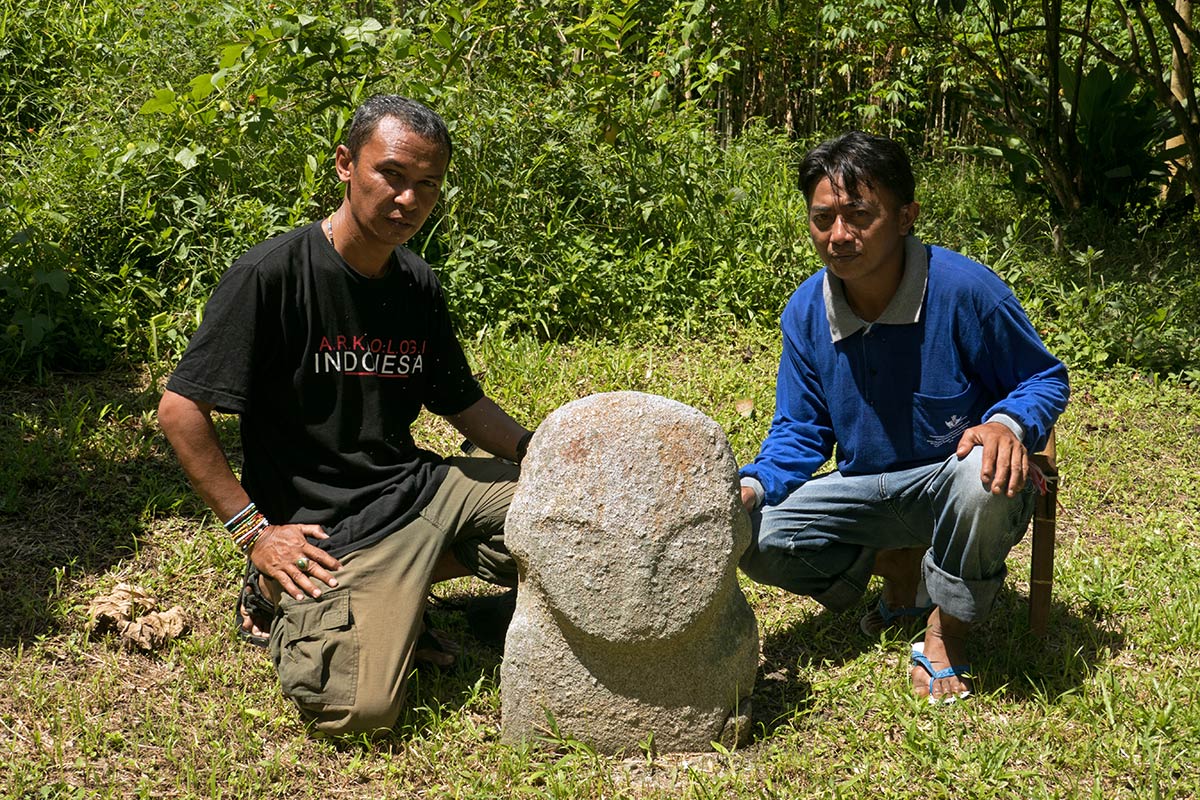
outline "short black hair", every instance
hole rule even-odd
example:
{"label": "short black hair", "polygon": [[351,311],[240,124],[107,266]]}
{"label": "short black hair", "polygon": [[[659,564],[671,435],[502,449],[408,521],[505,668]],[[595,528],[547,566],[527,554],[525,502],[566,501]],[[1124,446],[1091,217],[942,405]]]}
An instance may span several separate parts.
{"label": "short black hair", "polygon": [[356,158],[362,147],[384,118],[394,118],[407,130],[440,146],[449,162],[452,152],[452,145],[448,129],[442,117],[425,105],[417,101],[396,94],[381,94],[370,97],[358,107],[353,116],[345,137],[345,145],[352,159]]}
{"label": "short black hair", "polygon": [[826,141],[809,151],[799,167],[799,182],[807,201],[811,202],[816,186],[822,178],[829,178],[831,182],[840,183],[849,194],[858,195],[857,188],[860,182],[873,189],[880,187],[887,189],[905,206],[915,200],[915,180],[908,155],[899,143],[886,137],[867,134],[860,131],[852,131]]}

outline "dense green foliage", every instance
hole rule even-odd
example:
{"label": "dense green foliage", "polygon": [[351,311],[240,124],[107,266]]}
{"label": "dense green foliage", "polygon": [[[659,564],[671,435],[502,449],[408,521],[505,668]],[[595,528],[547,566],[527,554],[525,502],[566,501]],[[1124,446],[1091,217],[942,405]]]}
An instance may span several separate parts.
{"label": "dense green foliage", "polygon": [[[443,202],[414,245],[439,269],[464,332],[527,331],[544,338],[647,336],[668,330],[703,332],[749,322],[771,323],[793,287],[816,267],[791,169],[805,145],[850,126],[888,132],[905,140],[919,158],[926,238],[963,248],[1011,279],[1058,353],[1078,365],[1125,363],[1199,377],[1196,219],[1186,213],[1167,221],[1152,206],[1123,213],[1085,210],[1060,220],[1041,199],[1011,192],[1006,175],[955,153],[955,148],[987,146],[1006,153],[1034,186],[1041,163],[1025,145],[992,138],[970,108],[982,66],[954,52],[969,25],[913,41],[918,19],[892,1],[741,4],[662,0],[608,0],[580,5],[553,0],[379,5],[146,4],[132,0],[79,0],[46,8],[29,0],[0,0],[0,229],[0,371],[17,378],[55,369],[91,369],[114,360],[169,362],[186,341],[219,274],[252,243],[332,211],[340,194],[329,159],[356,102],[374,91],[400,91],[442,110],[452,127],[457,149]],[[1151,196],[1161,160],[1162,112],[1120,73],[1106,83],[1094,67],[1084,74],[1096,97],[1079,127],[1097,174],[1096,202],[1111,209]],[[1101,158],[1140,155],[1141,178],[1120,177]],[[1125,117],[1095,113],[1107,107],[1127,109]]]}
{"label": "dense green foliage", "polygon": [[1200,201],[1200,116],[1197,112],[1191,52],[1200,40],[1200,29],[1191,23],[1190,0],[1136,4],[1043,0],[1039,3],[1012,3],[1005,0],[940,0],[932,7],[914,7],[914,18],[922,31],[976,67],[977,80],[965,89],[991,113],[979,115],[979,123],[994,136],[987,150],[1007,161],[1017,188],[1047,197],[1060,209],[1071,211],[1097,206],[1117,215],[1130,204],[1147,202],[1164,183],[1191,192],[1193,200]]}

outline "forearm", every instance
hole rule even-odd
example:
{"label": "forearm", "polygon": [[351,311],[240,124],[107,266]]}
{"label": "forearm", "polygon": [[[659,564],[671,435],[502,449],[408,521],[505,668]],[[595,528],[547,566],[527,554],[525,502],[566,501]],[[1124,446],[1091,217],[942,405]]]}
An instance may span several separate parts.
{"label": "forearm", "polygon": [[779,503],[798,486],[807,481],[828,458],[833,449],[834,441],[831,421],[815,375],[799,356],[794,345],[785,346],[776,389],[776,411],[770,428],[754,461],[741,469],[741,477],[756,479],[762,491],[756,500],[773,505]]}
{"label": "forearm", "polygon": [[[832,449],[832,434],[814,426],[784,422],[776,420],[763,443],[758,454],[753,462],[742,467],[740,474],[743,479],[750,478],[757,482],[763,491],[760,497],[755,489],[756,501],[773,505],[780,502],[800,485],[807,481],[826,460]],[[746,487],[744,479],[742,485]]]}
{"label": "forearm", "polygon": [[517,448],[521,440],[529,431],[505,412],[489,398],[485,396],[464,411],[446,418],[461,433],[477,446],[494,455],[514,461],[520,460]]}
{"label": "forearm", "polygon": [[249,504],[249,498],[230,467],[211,418],[212,408],[167,390],[159,406],[159,422],[192,486],[223,523]]}
{"label": "forearm", "polygon": [[1067,368],[1048,351],[1015,300],[1012,299],[999,307],[985,322],[986,347],[981,348],[971,369],[982,378],[984,384],[999,400],[982,415],[985,421],[999,415],[1006,415],[1020,424],[1022,443],[1031,451],[1039,449],[1067,404],[1070,392]]}
{"label": "forearm", "polygon": [[[1021,429],[1020,435],[1024,444],[1032,452],[1043,445],[1049,432],[1066,406],[1069,398],[1069,387],[1065,366],[1057,364],[1025,380],[984,414],[984,419],[990,422],[993,418],[1006,416],[1016,421]],[[1003,423],[1003,418],[995,420]]]}
{"label": "forearm", "polygon": [[771,505],[777,504],[812,475],[828,458],[834,447],[832,424],[816,365],[805,358],[805,352],[811,349],[800,332],[804,327],[800,321],[792,318],[796,314],[790,302],[782,322],[784,339],[776,386],[775,411],[770,428],[754,461],[740,469],[741,478],[751,478],[758,484],[752,488],[754,501]]}
{"label": "forearm", "polygon": [[[192,485],[223,523],[231,519],[246,507],[250,499],[231,470],[211,419],[212,407],[167,390],[159,404],[159,423],[171,444]],[[328,538],[321,526],[290,524],[267,525],[260,519],[245,542],[234,539],[262,573],[278,582],[280,588],[298,600],[306,596],[319,597],[323,591],[314,578],[333,588],[338,584],[331,572],[341,567],[338,560],[308,540]]]}

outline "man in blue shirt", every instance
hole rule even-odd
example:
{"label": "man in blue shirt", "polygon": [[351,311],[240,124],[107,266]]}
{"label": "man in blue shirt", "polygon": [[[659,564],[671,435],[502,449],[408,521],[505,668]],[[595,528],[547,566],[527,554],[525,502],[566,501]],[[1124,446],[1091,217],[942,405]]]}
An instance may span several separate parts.
{"label": "man in blue shirt", "polygon": [[[1032,513],[1034,485],[1028,454],[1041,447],[1068,399],[1067,369],[1046,350],[1012,292],[988,268],[951,251],[922,244],[911,232],[920,210],[910,163],[901,145],[888,139],[853,131],[811,150],[800,167],[800,181],[808,202],[810,235],[825,267],[795,290],[781,317],[783,342],[772,425],[755,461],[742,469],[741,495],[755,525],[755,540],[741,562],[750,578],[813,597],[832,610],[844,609],[862,597],[872,573],[884,577],[883,597],[861,622],[868,634],[929,615],[924,641],[913,648],[912,680],[916,694],[947,702],[970,693],[965,641],[971,625],[987,616],[1006,574],[1005,556],[1023,534]],[[817,471],[836,451],[836,470],[818,476]]]}

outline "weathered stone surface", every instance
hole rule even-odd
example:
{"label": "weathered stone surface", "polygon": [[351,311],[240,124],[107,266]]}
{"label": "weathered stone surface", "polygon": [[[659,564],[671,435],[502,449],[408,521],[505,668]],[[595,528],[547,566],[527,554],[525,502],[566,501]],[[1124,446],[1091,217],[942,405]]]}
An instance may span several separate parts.
{"label": "weathered stone surface", "polygon": [[595,395],[562,407],[543,421],[531,443],[506,525],[506,542],[522,573],[516,612],[508,633],[501,672],[504,737],[509,741],[546,732],[548,711],[560,731],[607,753],[636,748],[651,732],[660,751],[703,750],[737,732],[743,740],[748,732],[746,704],[758,665],[757,623],[737,584],[736,561],[749,543],[749,524],[736,495],[736,465],[721,427],[693,408],[662,397],[629,391]]}

